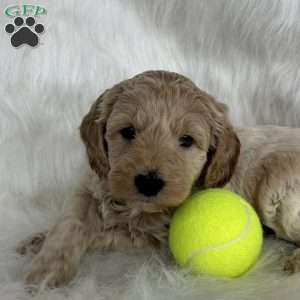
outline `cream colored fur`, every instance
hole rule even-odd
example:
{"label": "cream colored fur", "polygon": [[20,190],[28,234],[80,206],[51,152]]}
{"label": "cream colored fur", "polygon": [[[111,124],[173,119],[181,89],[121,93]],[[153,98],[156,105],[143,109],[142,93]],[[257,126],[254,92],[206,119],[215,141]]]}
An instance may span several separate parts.
{"label": "cream colored fur", "polygon": [[[263,127],[239,129],[233,129],[228,120],[225,106],[198,88],[188,79],[178,74],[164,71],[150,71],[138,75],[116,85],[101,95],[84,119],[81,126],[81,136],[86,146],[91,168],[82,177],[82,183],[75,192],[59,222],[43,236],[39,234],[25,241],[19,246],[18,251],[23,254],[30,250],[37,254],[33,259],[31,269],[26,276],[26,283],[38,285],[43,282],[52,287],[68,283],[75,275],[82,257],[88,251],[103,249],[114,250],[129,250],[133,248],[166,247],[169,219],[173,211],[194,189],[222,186],[227,183],[227,187],[247,198],[257,210],[264,224],[274,230],[278,237],[296,243],[300,242],[299,202],[298,198],[300,169],[299,157],[300,141],[300,130],[280,127]],[[166,182],[166,187],[155,196],[147,197],[141,194],[136,188],[133,181],[135,175],[153,168],[157,169]],[[285,269],[292,273],[300,270],[300,255],[297,249],[294,254],[286,260]],[[132,141],[126,141],[120,134],[121,129],[130,126],[136,127],[136,138]],[[187,134],[194,138],[194,144],[188,148],[181,147],[179,143],[181,137]]]}

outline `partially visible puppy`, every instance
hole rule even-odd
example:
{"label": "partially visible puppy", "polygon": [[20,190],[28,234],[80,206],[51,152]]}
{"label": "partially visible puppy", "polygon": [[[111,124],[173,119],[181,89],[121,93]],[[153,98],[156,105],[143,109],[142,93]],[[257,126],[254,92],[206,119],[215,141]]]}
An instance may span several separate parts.
{"label": "partially visible puppy", "polygon": [[[277,237],[289,241],[293,242],[300,248],[300,129],[274,126],[265,126],[253,128],[236,128],[235,130],[238,135],[242,145],[240,157],[234,174],[230,182],[227,186],[229,188],[245,197],[256,209],[263,224],[274,231]],[[297,248],[290,257],[285,258],[284,268],[288,273],[300,272],[300,249]]]}
{"label": "partially visible puppy", "polygon": [[[80,128],[81,137],[86,146],[90,169],[84,176],[81,185],[74,194],[70,207],[65,211],[60,221],[47,233],[45,241],[34,248],[42,248],[32,261],[31,271],[26,275],[26,282],[30,284],[39,284],[44,281],[50,286],[58,286],[71,280],[75,275],[82,257],[87,251],[97,249],[121,249],[166,246],[169,219],[173,211],[194,189],[224,186],[231,178],[236,167],[240,151],[240,142],[227,117],[226,107],[201,90],[189,79],[179,74],[163,71],[148,71],[116,85],[102,94],[85,117]],[[282,139],[278,138],[275,145],[270,139],[269,135],[274,139],[272,129],[237,130],[243,143],[241,160],[234,176],[228,187],[247,197],[257,209],[264,223],[274,229],[279,236],[297,242],[299,233],[297,219],[290,223],[290,216],[278,217],[284,212],[290,213],[292,206],[300,207],[293,193],[297,188],[296,176],[300,174],[296,166],[298,155],[296,149],[300,148],[300,139],[292,145],[291,139],[296,137],[299,132],[290,130],[291,134],[287,138],[284,129],[275,129]],[[298,258],[297,254],[286,264],[294,271],[298,269]],[[28,241],[19,248],[24,253],[30,244]],[[283,199],[285,209],[278,211]]]}

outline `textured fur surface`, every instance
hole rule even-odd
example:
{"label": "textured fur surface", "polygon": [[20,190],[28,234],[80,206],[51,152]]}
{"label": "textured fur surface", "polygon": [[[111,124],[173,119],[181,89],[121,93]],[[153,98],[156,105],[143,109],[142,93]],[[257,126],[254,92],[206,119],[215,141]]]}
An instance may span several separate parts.
{"label": "textured fur surface", "polygon": [[[90,250],[98,251],[105,250],[121,251],[125,249],[166,248],[170,215],[194,189],[224,186],[232,177],[240,151],[240,143],[228,119],[226,107],[193,84],[189,79],[175,72],[157,71],[147,71],[119,83],[108,89],[100,96],[83,119],[80,129],[80,134],[87,150],[86,162],[91,168],[88,173],[82,173],[82,180],[76,189],[60,219],[48,232],[40,252],[34,257],[30,270],[25,277],[25,283],[39,285],[44,282],[49,286],[59,286],[69,283],[76,273],[82,257]],[[39,247],[34,247],[41,238],[40,233],[27,244],[36,251]],[[26,247],[22,241],[20,254]],[[186,139],[192,142],[185,143]]]}
{"label": "textured fur surface", "polygon": [[[0,293],[1,299],[31,299],[24,291],[21,276],[30,259],[17,256],[14,250],[18,241],[32,233],[44,230],[55,223],[71,189],[78,179],[76,174],[82,173],[84,150],[78,135],[80,120],[90,105],[105,88],[123,79],[147,69],[167,69],[187,75],[201,87],[229,106],[232,119],[235,125],[269,124],[299,126],[299,73],[298,69],[300,38],[298,1],[159,1],[103,1],[96,6],[95,1],[76,2],[72,1],[30,1],[46,6],[49,14],[42,19],[46,29],[40,46],[35,49],[24,47],[17,49],[11,47],[5,30],[0,31],[1,46],[0,99],[0,248]],[[255,299],[299,299],[299,275],[287,276],[282,273],[278,261],[282,253],[290,251],[291,245],[270,238],[266,241],[263,256],[251,273],[240,279],[226,282],[204,278],[192,278],[155,254],[147,253],[122,254],[118,253],[100,253],[86,258],[78,275],[71,286],[53,291],[42,291],[35,299]],[[3,16],[0,20],[0,27],[4,27],[10,20]],[[0,3],[3,9],[12,2],[4,0]]]}

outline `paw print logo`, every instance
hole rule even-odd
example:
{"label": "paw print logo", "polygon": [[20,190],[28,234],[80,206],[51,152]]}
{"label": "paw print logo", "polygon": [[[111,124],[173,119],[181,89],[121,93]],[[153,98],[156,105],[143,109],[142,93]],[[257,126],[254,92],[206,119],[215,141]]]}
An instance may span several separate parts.
{"label": "paw print logo", "polygon": [[21,17],[16,17],[14,20],[14,24],[7,24],[5,28],[5,30],[8,34],[12,34],[11,37],[11,42],[12,46],[17,47],[21,45],[26,44],[32,47],[34,47],[38,45],[39,41],[39,35],[44,32],[44,26],[41,24],[34,24],[36,23],[34,18],[32,17],[27,17],[24,24],[24,19]]}

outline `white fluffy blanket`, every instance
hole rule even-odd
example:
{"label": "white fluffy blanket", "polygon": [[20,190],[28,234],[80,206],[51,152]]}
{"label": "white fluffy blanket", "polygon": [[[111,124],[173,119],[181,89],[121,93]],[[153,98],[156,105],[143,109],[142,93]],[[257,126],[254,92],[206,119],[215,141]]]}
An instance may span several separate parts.
{"label": "white fluffy blanket", "polygon": [[[180,72],[192,78],[198,85],[229,105],[234,125],[273,124],[299,126],[300,75],[299,71],[300,53],[300,5],[298,0],[227,0],[151,1],[141,0],[129,1],[123,0],[81,1],[63,0],[57,1],[42,0],[29,2],[47,7],[48,15],[39,19],[45,26],[40,45],[34,49],[26,46],[15,49],[10,44],[8,35],[3,29],[11,20],[2,13],[0,20],[0,205],[0,300],[32,299],[24,290],[22,275],[28,266],[30,257],[18,257],[14,250],[18,241],[32,233],[45,229],[55,222],[65,200],[76,181],[84,161],[84,150],[78,136],[78,128],[81,119],[100,92],[122,79],[148,69],[165,69]],[[203,277],[194,278],[167,262],[157,254],[145,253],[130,254],[114,253],[100,253],[89,256],[83,260],[79,274],[70,286],[50,291],[41,291],[34,299],[110,299],[115,300],[178,299],[299,299],[300,289],[300,273],[289,277],[281,271],[281,255],[290,251],[291,245],[267,238],[262,257],[254,269],[247,275],[239,279],[222,281]],[[9,0],[1,0],[0,11],[13,2]]]}

